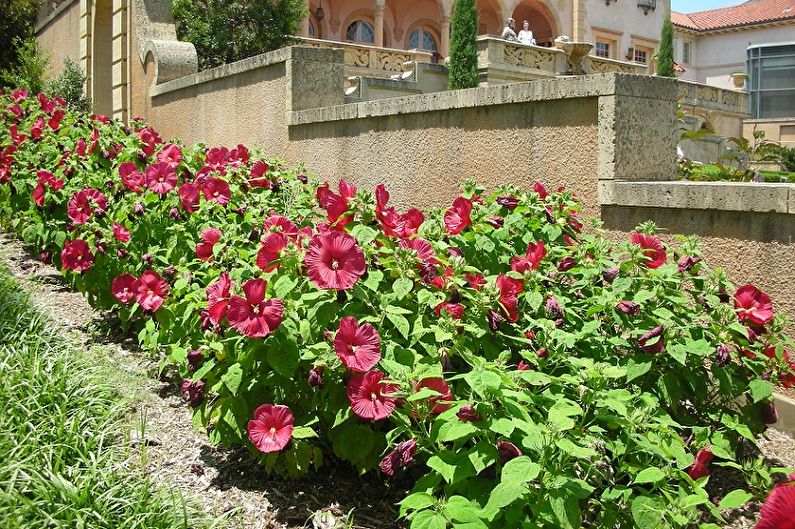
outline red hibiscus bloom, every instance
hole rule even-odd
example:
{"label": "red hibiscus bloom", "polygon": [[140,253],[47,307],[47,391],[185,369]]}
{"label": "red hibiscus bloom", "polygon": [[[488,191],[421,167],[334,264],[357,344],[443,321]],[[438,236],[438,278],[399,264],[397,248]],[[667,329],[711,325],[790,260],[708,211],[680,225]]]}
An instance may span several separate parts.
{"label": "red hibiscus bloom", "polygon": [[44,130],[45,124],[44,119],[40,118],[31,126],[30,133],[31,138],[36,139],[40,139]]}
{"label": "red hibiscus bloom", "polygon": [[653,269],[659,268],[666,262],[667,254],[660,240],[656,237],[638,232],[634,232],[631,237],[631,242],[636,245],[640,246],[643,250],[643,254],[647,259],[643,264],[647,267]]}
{"label": "red hibiscus bloom", "polygon": [[296,225],[288,218],[284,216],[276,214],[273,210],[263,224],[263,230],[270,232],[279,232],[292,240],[298,239],[299,231]]}
{"label": "red hibiscus bloom", "polygon": [[198,208],[201,194],[198,186],[192,183],[185,183],[180,187],[178,192],[181,204],[187,213],[192,213]]}
{"label": "red hibiscus bloom", "polygon": [[398,444],[395,449],[384,457],[379,464],[380,469],[388,476],[393,476],[397,470],[403,467],[408,469],[413,463],[417,446],[417,442],[412,439]]}
{"label": "red hibiscus bloom", "polygon": [[256,409],[247,427],[249,438],[255,447],[260,451],[264,453],[278,452],[285,448],[292,438],[294,426],[294,417],[289,407],[282,405],[263,404]]}
{"label": "red hibiscus bloom", "polygon": [[23,101],[27,98],[28,94],[27,90],[23,88],[20,88],[13,91],[11,95],[13,102],[19,103]]}
{"label": "red hibiscus bloom", "polygon": [[449,386],[443,378],[437,377],[430,377],[422,380],[414,386],[415,393],[426,387],[440,394],[441,395],[429,397],[427,400],[431,413],[437,415],[453,407],[448,403],[454,399],[452,392]]}
{"label": "red hibiscus bloom", "polygon": [[57,130],[60,126],[61,121],[65,116],[65,112],[59,109],[53,113],[51,117],[48,122],[48,126],[53,130]]}
{"label": "red hibiscus bloom", "polygon": [[249,152],[247,148],[242,144],[238,144],[236,148],[230,151],[229,156],[230,165],[236,168],[238,168],[248,163],[249,159]]}
{"label": "red hibiscus bloom", "polygon": [[394,207],[386,207],[389,200],[389,194],[384,185],[380,183],[376,188],[375,192],[376,200],[376,216],[385,234],[392,237],[408,238],[418,233],[419,228],[425,219],[421,211],[415,208],[411,208],[404,214],[398,214]]}
{"label": "red hibiscus bloom", "polygon": [[547,252],[543,242],[539,240],[536,244],[531,243],[529,244],[524,257],[520,256],[513,257],[511,261],[511,268],[512,270],[522,274],[531,270],[536,271],[539,267],[541,262],[546,255]]}
{"label": "red hibiscus bloom", "polygon": [[257,266],[267,273],[276,269],[279,265],[278,261],[282,252],[287,245],[287,238],[280,232],[273,232],[265,236],[262,242],[256,261]]}
{"label": "red hibiscus bloom", "polygon": [[196,244],[195,253],[199,259],[207,261],[211,260],[213,256],[213,248],[220,240],[222,236],[222,233],[219,229],[211,227],[202,231],[201,238],[202,242]]}
{"label": "red hibiscus bloom", "polygon": [[789,482],[781,483],[776,484],[768,495],[760,511],[760,520],[754,529],[795,529],[795,473],[789,475]]}
{"label": "red hibiscus bloom", "polygon": [[339,227],[343,226],[354,218],[351,216],[340,218],[347,212],[349,205],[349,199],[356,195],[356,187],[342,180],[339,185],[339,194],[334,193],[327,182],[318,188],[316,192],[316,197],[321,206],[326,210],[329,221]]}
{"label": "red hibiscus bloom", "polygon": [[129,230],[119,223],[114,221],[112,228],[113,234],[115,239],[123,243],[129,242],[131,236]]}
{"label": "red hibiscus bloom", "polygon": [[449,280],[454,274],[452,267],[444,267],[441,274],[439,274],[435,267],[431,266],[424,267],[421,271],[422,280],[439,289],[443,289],[446,287]]}
{"label": "red hibiscus bloom", "polygon": [[734,295],[734,305],[738,312],[738,317],[740,321],[749,321],[754,324],[759,325],[764,325],[770,322],[773,317],[773,311],[772,302],[769,296],[762,292],[753,285],[748,284],[739,288]]}
{"label": "red hibiscus bloom", "polygon": [[67,213],[69,217],[74,223],[79,225],[87,222],[96,211],[104,212],[107,208],[107,201],[104,195],[95,189],[87,188],[73,194],[67,206]]}
{"label": "red hibiscus bloom", "polygon": [[82,272],[88,270],[93,264],[94,258],[91,253],[87,242],[83,240],[78,239],[73,241],[66,241],[61,255],[62,267],[67,270],[72,270]]}
{"label": "red hibiscus bloom", "polygon": [[133,285],[133,289],[135,293],[135,300],[143,309],[154,312],[162,306],[169,291],[169,284],[155,272],[151,270],[147,270],[142,275]]}
{"label": "red hibiscus bloom", "polygon": [[485,278],[480,274],[465,274],[465,278],[469,286],[475,290],[480,291],[482,287],[486,284]]}
{"label": "red hibiscus bloom", "polygon": [[271,183],[266,175],[270,168],[269,164],[263,161],[257,161],[252,165],[249,180],[249,184],[253,187],[258,187],[271,188]]}
{"label": "red hibiscus bloom", "polygon": [[461,197],[459,197],[454,200],[452,207],[445,212],[444,217],[444,222],[448,235],[456,235],[460,233],[471,224],[471,220],[470,216],[473,206],[471,200]]}
{"label": "red hibiscus bloom", "polygon": [[52,173],[46,170],[40,170],[37,172],[38,184],[33,193],[34,202],[40,207],[44,206],[45,193],[47,186],[53,190],[59,190],[63,188],[64,183],[62,179],[55,179]]}
{"label": "red hibiscus bloom", "polygon": [[502,307],[502,311],[507,320],[513,323],[518,321],[519,316],[517,308],[518,302],[518,294],[523,291],[523,281],[514,279],[505,275],[501,275],[497,278],[496,283],[500,293],[499,300]]}
{"label": "red hibiscus bloom", "polygon": [[141,150],[148,156],[152,156],[156,145],[162,142],[162,140],[158,133],[149,127],[138,130],[138,137],[142,144]]}
{"label": "red hibiscus bloom", "polygon": [[710,448],[709,446],[698,451],[693,464],[687,471],[688,475],[694,480],[710,475],[709,469],[709,465],[713,459],[713,455]]}
{"label": "red hibiscus bloom", "polygon": [[375,328],[370,323],[359,324],[354,317],[345,317],[340,320],[340,324],[333,343],[335,353],[346,367],[354,371],[364,373],[373,368],[381,360],[380,345],[380,338]]}
{"label": "red hibiscus bloom", "polygon": [[665,342],[663,333],[664,329],[661,324],[643,335],[639,340],[640,347],[644,352],[651,353],[662,353],[665,349]]}
{"label": "red hibiscus bloom", "polygon": [[133,192],[137,193],[141,191],[144,185],[145,179],[144,175],[137,167],[135,163],[131,162],[125,162],[120,164],[118,170],[121,179],[126,188]]}
{"label": "red hibiscus bloom", "polygon": [[283,314],[283,301],[277,298],[265,300],[266,281],[259,279],[252,279],[243,284],[243,290],[246,297],[230,296],[227,314],[227,320],[232,327],[245,336],[252,338],[264,338],[281,325]]}
{"label": "red hibiscus bloom", "polygon": [[229,185],[225,180],[213,177],[214,178],[208,178],[206,182],[201,188],[206,200],[215,201],[221,205],[225,205],[231,200],[231,193]]}
{"label": "red hibiscus bloom", "polygon": [[436,255],[434,250],[431,245],[427,240],[417,237],[410,239],[404,239],[400,241],[399,246],[400,248],[414,251],[421,262],[432,264],[437,264]]}
{"label": "red hibiscus bloom", "polygon": [[541,200],[545,200],[548,196],[549,194],[544,185],[539,182],[536,181],[533,186],[533,190],[538,194],[541,199]]}
{"label": "red hibiscus bloom", "polygon": [[175,168],[171,165],[165,162],[157,162],[146,168],[146,186],[155,193],[163,195],[174,189],[177,184],[177,178]]}
{"label": "red hibiscus bloom", "polygon": [[207,304],[207,308],[210,321],[217,326],[223,319],[226,316],[230,298],[230,292],[232,283],[227,272],[223,272],[217,281],[206,288]]}
{"label": "red hibiscus bloom", "polygon": [[329,290],[346,290],[351,288],[366,271],[366,264],[363,252],[358,246],[355,239],[346,233],[332,231],[324,234],[317,235],[311,240],[304,259],[310,280],[319,288]]}
{"label": "red hibiscus bloom", "polygon": [[446,302],[442,302],[437,305],[434,310],[437,316],[441,317],[443,311],[447,313],[454,319],[459,320],[463,318],[464,306],[460,304],[456,303]]}
{"label": "red hibiscus bloom", "polygon": [[133,288],[137,280],[132,274],[124,274],[117,277],[112,281],[111,290],[114,297],[123,304],[129,303],[133,298],[135,294]]}
{"label": "red hibiscus bloom", "polygon": [[357,373],[351,377],[347,385],[347,394],[354,414],[363,419],[372,420],[381,420],[389,416],[395,409],[395,398],[388,396],[398,390],[397,384],[382,382],[384,374],[376,369],[365,373]]}
{"label": "red hibiscus bloom", "polygon": [[182,157],[182,152],[179,146],[172,144],[166,144],[161,150],[158,154],[157,157],[158,162],[166,163],[174,167],[180,164]]}
{"label": "red hibiscus bloom", "polygon": [[213,147],[205,154],[205,166],[213,171],[217,171],[224,175],[226,174],[226,166],[229,160],[230,153],[227,147]]}
{"label": "red hibiscus bloom", "polygon": [[25,141],[28,137],[24,134],[20,134],[18,131],[18,127],[17,124],[14,124],[9,127],[9,134],[11,138],[14,145],[18,145]]}

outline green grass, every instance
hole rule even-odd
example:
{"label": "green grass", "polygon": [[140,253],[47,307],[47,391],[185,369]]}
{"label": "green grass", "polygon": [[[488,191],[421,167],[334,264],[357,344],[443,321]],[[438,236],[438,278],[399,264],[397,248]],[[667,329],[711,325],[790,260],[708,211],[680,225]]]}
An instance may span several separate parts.
{"label": "green grass", "polygon": [[58,328],[41,316],[4,268],[0,268],[0,529],[75,528],[181,529],[207,527],[209,523],[188,506],[180,496],[155,488],[149,478],[139,472],[141,460],[133,457],[123,439],[129,429],[124,413],[131,403],[118,395],[119,377],[105,361],[90,352],[74,347]]}
{"label": "green grass", "polygon": [[[714,164],[704,164],[706,165],[694,167],[693,172],[688,178],[689,180],[700,181],[738,181],[742,180],[739,175],[728,179],[719,166]],[[795,183],[795,172],[760,170],[759,172],[764,182],[777,183]]]}

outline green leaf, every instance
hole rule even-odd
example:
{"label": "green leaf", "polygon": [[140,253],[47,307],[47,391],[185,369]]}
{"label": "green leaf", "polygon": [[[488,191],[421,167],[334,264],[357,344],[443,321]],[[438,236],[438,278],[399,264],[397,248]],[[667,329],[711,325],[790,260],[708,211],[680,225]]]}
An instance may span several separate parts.
{"label": "green leaf", "polygon": [[305,426],[298,426],[300,427],[295,427],[292,434],[292,438],[296,439],[300,439],[317,438],[318,436],[316,432],[312,428]]}
{"label": "green leaf", "polygon": [[752,498],[753,495],[741,489],[737,489],[728,493],[720,502],[718,506],[718,510],[733,509],[742,506]]}
{"label": "green leaf", "polygon": [[447,525],[447,520],[441,515],[429,510],[425,510],[417,513],[412,519],[410,529],[446,529]]}
{"label": "green leaf", "polygon": [[654,467],[650,467],[645,469],[638,473],[633,482],[635,484],[656,483],[664,479],[666,475],[661,469]]}
{"label": "green leaf", "polygon": [[492,490],[487,503],[483,510],[488,511],[492,509],[499,509],[511,504],[530,490],[524,483],[508,482],[501,482]]}
{"label": "green leaf", "polygon": [[237,395],[238,390],[243,376],[243,371],[239,363],[235,363],[228,368],[226,372],[222,377],[222,380],[224,384],[229,390],[232,395]]}
{"label": "green leaf", "polygon": [[566,399],[563,399],[556,402],[549,410],[548,421],[562,431],[569,430],[575,426],[575,421],[571,417],[580,416],[583,412],[582,408],[574,402]]}
{"label": "green leaf", "polygon": [[501,418],[492,422],[489,429],[494,432],[500,434],[505,437],[509,437],[513,433],[515,426],[512,420],[505,418]]}
{"label": "green leaf", "polygon": [[772,383],[768,381],[760,379],[756,379],[749,383],[749,389],[754,402],[758,402],[766,400],[772,396],[774,387]]}
{"label": "green leaf", "polygon": [[448,483],[452,483],[456,469],[456,465],[446,462],[438,455],[435,455],[427,460],[427,466],[438,472]]}
{"label": "green leaf", "polygon": [[410,326],[409,322],[403,315],[390,312],[386,314],[387,317],[392,323],[404,338],[409,339]]}
{"label": "green leaf", "polygon": [[544,297],[541,293],[534,291],[526,293],[525,298],[528,304],[532,310],[532,312],[536,312],[540,308],[544,301]]}
{"label": "green leaf", "polygon": [[503,466],[501,474],[501,482],[524,483],[533,481],[540,474],[540,465],[534,462],[527,456],[520,456],[509,461]]}
{"label": "green leaf", "polygon": [[297,284],[297,280],[292,279],[289,275],[283,275],[277,279],[275,283],[273,283],[272,288],[272,297],[281,298],[285,298],[288,294],[294,290]]}
{"label": "green leaf", "polygon": [[300,360],[300,354],[297,345],[294,341],[285,341],[281,342],[274,342],[267,352],[267,362],[278,374],[286,378],[291,378],[298,367]]}
{"label": "green leaf", "polygon": [[401,513],[410,510],[419,510],[424,509],[433,505],[436,503],[436,499],[430,494],[423,492],[418,492],[409,495],[400,502],[399,503],[401,507]]}
{"label": "green leaf", "polygon": [[380,284],[384,277],[384,273],[379,270],[369,270],[367,277],[363,283],[364,286],[372,291],[376,292],[380,289]]}
{"label": "green leaf", "polygon": [[669,355],[682,365],[686,365],[687,350],[684,345],[678,344],[673,344],[666,348]]}
{"label": "green leaf", "polygon": [[394,282],[392,287],[397,299],[399,300],[404,298],[413,289],[414,283],[413,281],[407,278],[399,278]]}
{"label": "green leaf", "polygon": [[556,491],[555,493],[551,494],[549,499],[553,512],[559,523],[559,527],[566,529],[577,529],[581,527],[581,514],[577,497],[570,494],[562,495],[560,491]]}
{"label": "green leaf", "polygon": [[472,434],[480,430],[477,427],[468,422],[457,421],[445,423],[440,429],[439,440],[442,442],[447,442],[454,441]]}
{"label": "green leaf", "polygon": [[491,390],[495,390],[499,389],[502,383],[501,377],[497,374],[491,371],[485,370],[473,370],[465,375],[465,379],[474,392],[484,396],[488,394]]}
{"label": "green leaf", "polygon": [[556,441],[556,445],[562,450],[573,457],[584,459],[596,458],[599,454],[594,450],[590,448],[580,446],[576,444],[569,439],[563,438]]}
{"label": "green leaf", "polygon": [[646,374],[651,368],[653,364],[652,360],[644,361],[637,361],[631,358],[627,365],[627,382],[630,382],[635,379]]}
{"label": "green leaf", "polygon": [[469,529],[488,529],[479,516],[480,509],[466,498],[462,496],[452,496],[447,501],[444,507],[444,512],[447,517],[454,521],[461,522],[461,524],[454,524],[454,527],[466,527]]}
{"label": "green leaf", "polygon": [[664,513],[663,508],[659,501],[651,497],[645,496],[638,496],[632,501],[631,510],[633,518],[638,529],[659,529]]}

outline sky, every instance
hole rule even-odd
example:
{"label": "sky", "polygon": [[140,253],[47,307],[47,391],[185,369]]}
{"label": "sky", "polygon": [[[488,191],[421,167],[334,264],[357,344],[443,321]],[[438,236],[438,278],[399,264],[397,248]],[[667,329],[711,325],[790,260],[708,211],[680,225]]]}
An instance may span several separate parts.
{"label": "sky", "polygon": [[672,0],[672,10],[679,12],[687,13],[696,11],[700,11],[736,5],[743,3],[743,0]]}

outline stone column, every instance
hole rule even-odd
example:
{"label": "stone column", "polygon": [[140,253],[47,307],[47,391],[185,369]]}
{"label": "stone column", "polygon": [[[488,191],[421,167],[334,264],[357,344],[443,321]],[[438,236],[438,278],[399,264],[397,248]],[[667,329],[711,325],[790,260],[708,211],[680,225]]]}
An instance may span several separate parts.
{"label": "stone column", "polygon": [[571,37],[574,42],[583,42],[586,37],[585,10],[584,0],[574,0],[573,5],[572,33]]}
{"label": "stone column", "polygon": [[384,9],[385,9],[382,1],[377,1],[374,7],[374,32],[375,30],[374,42],[375,46],[382,47],[384,46]]}
{"label": "stone column", "polygon": [[303,4],[307,14],[301,22],[300,35],[305,37],[309,37],[309,17],[310,5],[309,0],[304,0]]}
{"label": "stone column", "polygon": [[440,27],[441,35],[440,51],[441,56],[445,58],[449,56],[450,48],[450,44],[449,40],[450,34],[450,17],[444,16],[441,21]]}

